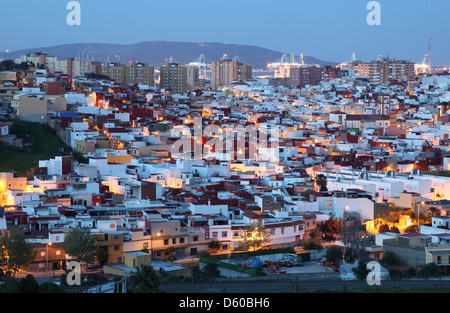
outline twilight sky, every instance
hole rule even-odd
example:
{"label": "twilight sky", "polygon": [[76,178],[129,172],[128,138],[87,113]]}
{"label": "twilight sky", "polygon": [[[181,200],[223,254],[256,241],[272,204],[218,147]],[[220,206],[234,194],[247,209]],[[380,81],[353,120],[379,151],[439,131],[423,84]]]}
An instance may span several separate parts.
{"label": "twilight sky", "polygon": [[450,9],[450,0],[378,0],[381,6],[381,26],[369,26],[365,20],[370,11],[366,7],[369,0],[233,0],[222,1],[214,0],[78,0],[81,6],[81,26],[69,26],[66,22],[68,0],[2,0],[0,6],[2,14],[0,21],[0,51],[50,46],[71,43],[121,43],[125,44],[156,40],[195,42],[217,42],[255,45],[286,53],[304,54],[328,61],[349,61],[353,52],[364,61],[370,61],[381,55],[420,63],[426,52],[430,36],[434,38],[431,59],[433,66],[450,66],[450,20],[448,16]]}

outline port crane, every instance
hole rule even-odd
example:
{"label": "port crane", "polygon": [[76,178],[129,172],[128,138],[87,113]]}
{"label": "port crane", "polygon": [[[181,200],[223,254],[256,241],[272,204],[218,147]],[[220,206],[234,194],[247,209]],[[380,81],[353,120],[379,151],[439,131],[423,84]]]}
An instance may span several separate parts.
{"label": "port crane", "polygon": [[416,73],[419,74],[431,74],[431,53],[433,38],[430,38],[429,41],[427,52],[425,55],[422,63],[416,65]]}
{"label": "port crane", "polygon": [[199,69],[199,79],[203,79],[206,80],[207,78],[207,72],[210,68],[210,65],[203,54],[199,54],[201,55],[193,61],[188,64],[191,66],[197,66]]}
{"label": "port crane", "polygon": [[291,67],[298,66],[302,66],[306,65],[303,54],[302,52],[299,56],[295,56],[294,53],[289,54],[291,55],[284,54],[278,59],[274,62],[268,64],[267,67],[274,70],[274,76],[277,77],[284,77],[284,78],[289,76],[289,68]]}

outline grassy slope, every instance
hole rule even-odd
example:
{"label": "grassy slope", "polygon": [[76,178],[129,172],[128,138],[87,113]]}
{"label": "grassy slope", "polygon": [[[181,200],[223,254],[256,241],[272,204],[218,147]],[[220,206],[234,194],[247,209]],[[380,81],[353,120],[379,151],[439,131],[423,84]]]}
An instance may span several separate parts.
{"label": "grassy slope", "polygon": [[10,134],[15,134],[18,138],[22,138],[25,143],[32,143],[33,145],[32,151],[26,151],[3,145],[0,145],[0,172],[9,172],[13,171],[21,173],[24,173],[33,167],[37,167],[39,163],[39,160],[47,160],[53,158],[58,155],[65,155],[65,151],[67,147],[54,133],[54,132],[49,126],[36,123],[21,121],[14,121],[14,123],[10,130]]}

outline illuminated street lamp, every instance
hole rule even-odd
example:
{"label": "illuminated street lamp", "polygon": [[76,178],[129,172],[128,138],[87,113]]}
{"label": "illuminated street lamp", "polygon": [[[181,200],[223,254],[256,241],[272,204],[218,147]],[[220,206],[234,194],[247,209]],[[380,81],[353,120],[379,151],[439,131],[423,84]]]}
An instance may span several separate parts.
{"label": "illuminated street lamp", "polygon": [[[151,260],[153,257],[153,237],[151,234]],[[161,234],[159,232],[155,235],[157,235],[158,238]]]}
{"label": "illuminated street lamp", "polygon": [[[47,245],[47,251],[46,256],[47,254],[47,265],[48,267],[49,255],[49,248],[52,246],[52,242],[49,242]],[[54,269],[54,265],[52,261],[52,266],[53,278],[55,278]]]}

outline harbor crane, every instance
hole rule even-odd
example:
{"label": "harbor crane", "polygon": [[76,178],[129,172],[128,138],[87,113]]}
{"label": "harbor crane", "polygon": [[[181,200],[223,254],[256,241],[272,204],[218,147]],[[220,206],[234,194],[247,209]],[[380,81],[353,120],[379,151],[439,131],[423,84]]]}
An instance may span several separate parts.
{"label": "harbor crane", "polygon": [[416,64],[416,73],[419,74],[431,74],[431,53],[433,38],[430,38],[429,41],[427,52],[424,57],[423,62],[420,64]]}
{"label": "harbor crane", "polygon": [[302,54],[301,52],[299,56],[297,56],[293,53],[289,54],[291,55],[284,54],[278,59],[274,62],[268,64],[267,67],[270,69],[274,70],[274,76],[277,77],[285,77],[283,78],[289,77],[289,71],[290,67],[299,67],[307,65],[309,64],[305,63],[303,52]]}
{"label": "harbor crane", "polygon": [[191,66],[197,66],[199,69],[199,79],[207,79],[207,72],[210,68],[210,65],[203,54],[199,54],[201,55],[193,61],[188,64]]}

